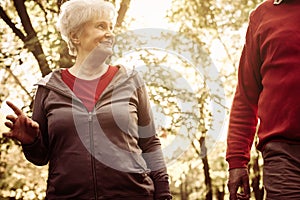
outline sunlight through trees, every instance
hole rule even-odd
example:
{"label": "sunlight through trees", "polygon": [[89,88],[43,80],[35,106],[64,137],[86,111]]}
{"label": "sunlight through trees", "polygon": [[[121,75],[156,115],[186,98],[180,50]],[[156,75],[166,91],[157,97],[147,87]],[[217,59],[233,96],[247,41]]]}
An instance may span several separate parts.
{"label": "sunlight through trees", "polygon": [[[249,12],[259,4],[262,0],[240,1],[209,0],[205,1],[195,0],[172,0],[166,12],[162,14],[168,22],[168,26],[177,36],[166,34],[160,38],[164,42],[172,39],[171,47],[177,54],[159,48],[145,49],[133,49],[132,43],[141,47],[143,42],[139,44],[138,39],[122,33],[129,33],[130,25],[135,23],[134,11],[129,9],[140,0],[112,0],[119,12],[115,32],[119,39],[115,55],[111,58],[111,62],[137,68],[145,80],[155,115],[158,133],[161,138],[163,147],[169,147],[172,143],[172,150],[166,149],[165,156],[171,178],[171,190],[174,200],[228,199],[227,182],[227,164],[225,160],[225,139],[228,114],[236,83],[237,67],[243,44],[245,30],[248,20]],[[7,111],[4,102],[8,99],[15,102],[19,101],[23,111],[31,115],[32,103],[35,92],[34,83],[41,78],[57,68],[69,68],[75,59],[68,54],[68,49],[56,29],[55,25],[61,0],[42,1],[38,0],[2,0],[0,4],[0,77],[1,133],[6,130],[2,124]],[[0,199],[43,199],[47,180],[47,166],[37,167],[27,161],[22,154],[20,144],[0,136]],[[253,185],[253,198],[259,199],[259,192],[261,192],[261,161],[260,154],[253,149],[253,157],[249,166]],[[220,123],[223,132],[218,132],[213,124],[216,119],[213,102],[219,107],[217,111],[224,112],[224,119]],[[212,78],[210,67],[214,65],[220,76]],[[194,70],[197,66],[190,60],[203,64],[203,71]],[[214,91],[215,87],[224,89],[225,102],[220,95],[220,91]],[[216,137],[209,131],[217,131]],[[147,7],[142,7],[138,9],[147,9]],[[156,15],[154,10],[151,15]],[[197,50],[196,46],[202,47]],[[186,54],[190,55],[188,60]],[[151,16],[147,16],[150,21]]]}

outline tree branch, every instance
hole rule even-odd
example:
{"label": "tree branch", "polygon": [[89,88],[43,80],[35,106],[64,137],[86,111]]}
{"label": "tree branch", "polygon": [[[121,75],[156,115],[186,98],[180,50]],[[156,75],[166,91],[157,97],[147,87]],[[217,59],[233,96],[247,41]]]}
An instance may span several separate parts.
{"label": "tree branch", "polygon": [[120,3],[120,8],[118,12],[117,22],[116,23],[116,27],[120,27],[122,23],[124,20],[125,16],[130,4],[130,0],[122,0],[121,5]]}
{"label": "tree branch", "polygon": [[40,1],[35,0],[35,3],[39,6],[42,11],[43,11],[46,24],[48,24],[47,13],[46,9],[44,7]]}
{"label": "tree branch", "polygon": [[15,76],[11,69],[9,67],[5,67],[6,71],[8,71],[10,75],[14,78],[15,82],[22,88],[29,97],[32,102],[33,100],[33,98],[28,90],[23,86],[21,82],[18,78],[19,77]]}
{"label": "tree branch", "polygon": [[14,5],[20,18],[25,31],[27,35],[22,41],[24,42],[26,48],[31,52],[32,52],[37,61],[39,65],[42,76],[44,76],[50,73],[52,71],[51,70],[47,61],[41,45],[39,39],[38,41],[37,35],[35,31],[32,26],[32,24],[26,9],[24,2],[24,0],[14,0]]}
{"label": "tree branch", "polygon": [[25,40],[26,36],[20,31],[22,30],[19,30],[11,20],[3,9],[1,5],[0,8],[0,16],[4,21],[13,31],[22,41]]}
{"label": "tree branch", "polygon": [[14,5],[17,11],[23,26],[25,31],[28,35],[36,35],[36,33],[33,28],[32,25],[31,21],[25,7],[24,0],[14,0]]}

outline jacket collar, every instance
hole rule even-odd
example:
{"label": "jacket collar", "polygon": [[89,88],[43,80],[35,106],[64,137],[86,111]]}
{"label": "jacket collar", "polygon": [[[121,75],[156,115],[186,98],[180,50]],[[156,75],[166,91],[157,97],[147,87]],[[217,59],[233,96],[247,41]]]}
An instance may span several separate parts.
{"label": "jacket collar", "polygon": [[274,0],[274,4],[273,2],[274,5],[278,5],[284,0]]}
{"label": "jacket collar", "polygon": [[[71,90],[68,87],[63,81],[61,77],[61,73],[62,69],[56,69],[38,81],[35,85],[43,86],[51,90],[54,90],[58,92],[62,93],[66,95],[72,96],[73,94]],[[118,68],[119,66],[119,71],[115,76],[115,77],[110,85],[112,87],[116,87],[123,84],[125,82],[129,79],[137,75],[137,71],[134,69],[125,68],[125,67],[121,65],[117,65]]]}

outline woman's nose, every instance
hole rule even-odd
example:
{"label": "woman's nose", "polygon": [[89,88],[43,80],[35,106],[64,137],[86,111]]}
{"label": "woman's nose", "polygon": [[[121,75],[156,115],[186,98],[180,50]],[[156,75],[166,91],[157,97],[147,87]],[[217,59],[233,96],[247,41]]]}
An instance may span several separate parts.
{"label": "woman's nose", "polygon": [[115,34],[111,31],[113,30],[107,30],[105,34],[105,37],[115,37]]}

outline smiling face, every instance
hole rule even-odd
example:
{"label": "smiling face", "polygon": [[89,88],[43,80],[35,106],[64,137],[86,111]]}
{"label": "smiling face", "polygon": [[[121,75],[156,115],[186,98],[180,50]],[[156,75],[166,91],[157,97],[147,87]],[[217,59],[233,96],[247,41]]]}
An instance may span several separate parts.
{"label": "smiling face", "polygon": [[114,34],[112,33],[113,29],[113,19],[112,21],[109,17],[104,16],[96,18],[96,17],[84,24],[80,33],[76,34],[73,41],[76,45],[78,55],[76,56],[85,57],[90,54],[91,54],[92,51],[97,53],[98,55],[100,54],[103,56],[108,56],[112,55],[113,52]]}

